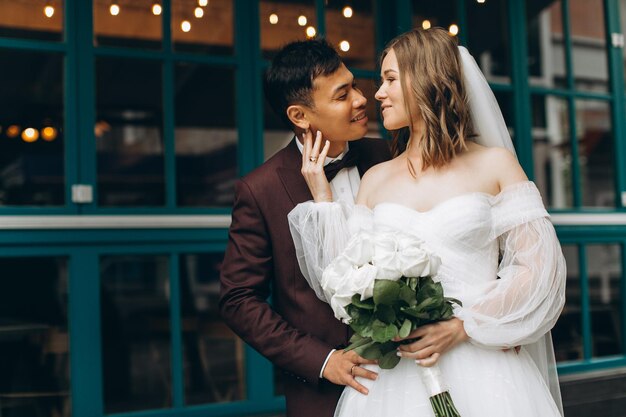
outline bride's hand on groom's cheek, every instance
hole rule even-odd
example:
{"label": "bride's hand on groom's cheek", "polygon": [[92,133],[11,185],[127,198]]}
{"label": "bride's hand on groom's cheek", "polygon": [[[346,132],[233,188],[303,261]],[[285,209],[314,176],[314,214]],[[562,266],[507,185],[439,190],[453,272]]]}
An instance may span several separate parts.
{"label": "bride's hand on groom's cheek", "polygon": [[366,364],[376,364],[376,361],[370,360],[363,358],[353,351],[346,352],[343,350],[335,350],[330,357],[323,372],[323,377],[329,381],[337,385],[348,385],[364,395],[368,395],[368,389],[357,381],[354,377],[361,377],[376,381],[378,374],[359,366]]}
{"label": "bride's hand on groom's cheek", "polygon": [[469,338],[463,327],[463,322],[457,318],[451,319],[419,327],[403,340],[418,339],[410,343],[402,344],[398,347],[398,355],[402,357],[414,359],[422,366],[432,366],[436,364],[441,355]]}

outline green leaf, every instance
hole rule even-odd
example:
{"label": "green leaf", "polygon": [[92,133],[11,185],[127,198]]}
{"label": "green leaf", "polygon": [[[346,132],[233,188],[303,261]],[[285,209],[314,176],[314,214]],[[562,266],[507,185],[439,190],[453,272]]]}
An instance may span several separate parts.
{"label": "green leaf", "polygon": [[376,306],[375,314],[378,319],[388,324],[393,323],[396,319],[396,314],[393,307],[389,306],[385,304],[380,304]]}
{"label": "green leaf", "polygon": [[400,288],[399,284],[397,282],[388,280],[376,280],[375,283],[373,293],[373,300],[376,305],[381,304],[393,305],[397,302],[399,294]]}
{"label": "green leaf", "polygon": [[417,303],[416,298],[416,292],[406,285],[401,285],[399,296],[399,299],[405,302],[410,306],[412,306],[416,304]]}
{"label": "green leaf", "polygon": [[[352,350],[356,350],[356,349],[366,345],[369,344],[373,343],[372,339],[369,337],[362,337],[356,334],[354,334],[351,338],[350,340],[351,344],[346,348],[345,349],[346,352]],[[357,338],[354,337],[357,336]]]}
{"label": "green leaf", "polygon": [[416,318],[424,320],[428,320],[429,319],[429,315],[428,313],[418,309],[415,307],[411,307],[407,308],[402,308],[401,310],[403,313]]}
{"label": "green leaf", "polygon": [[387,324],[379,320],[375,320],[372,326],[373,333],[372,335],[372,339],[377,342],[386,342],[394,338],[398,333],[398,328],[393,324]]}
{"label": "green leaf", "polygon": [[380,344],[374,342],[370,345],[368,345],[360,352],[358,352],[363,358],[371,360],[377,360],[381,358],[382,354],[380,347]]}
{"label": "green leaf", "polygon": [[385,354],[379,359],[378,364],[379,365],[381,369],[391,369],[395,367],[399,362],[400,361],[400,357],[398,357],[395,349],[391,351],[390,351]]}
{"label": "green leaf", "polygon": [[410,334],[411,330],[411,322],[409,319],[405,319],[399,331],[399,335],[401,338],[405,338]]}
{"label": "green leaf", "polygon": [[374,302],[371,298],[361,301],[360,296],[359,294],[354,294],[351,299],[351,304],[357,307],[368,310],[373,310],[374,308]]}

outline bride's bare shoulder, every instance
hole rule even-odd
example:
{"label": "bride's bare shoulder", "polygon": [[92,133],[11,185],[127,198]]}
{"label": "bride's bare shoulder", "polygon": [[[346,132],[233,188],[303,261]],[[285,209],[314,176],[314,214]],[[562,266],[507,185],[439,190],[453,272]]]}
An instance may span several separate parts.
{"label": "bride's bare shoulder", "polygon": [[396,170],[397,172],[398,160],[395,158],[388,161],[380,163],[370,168],[362,177],[357,199],[357,203],[368,205],[369,198],[372,192],[378,189],[393,176]]}
{"label": "bride's bare shoulder", "polygon": [[498,183],[500,189],[506,186],[516,182],[524,181],[528,179],[515,154],[507,149],[499,147],[487,147],[473,142],[469,142],[467,152],[467,160],[471,167],[482,176],[490,178]]}

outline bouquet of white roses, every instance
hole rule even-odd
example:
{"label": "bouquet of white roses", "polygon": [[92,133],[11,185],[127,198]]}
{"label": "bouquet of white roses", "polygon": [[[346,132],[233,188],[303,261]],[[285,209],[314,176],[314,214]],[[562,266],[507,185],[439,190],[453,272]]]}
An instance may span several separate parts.
{"label": "bouquet of white roses", "polygon": [[[352,238],[345,249],[323,272],[321,286],[337,318],[350,325],[354,332],[347,350],[354,350],[364,358],[377,360],[381,368],[390,369],[396,366],[400,360],[396,353],[399,342],[392,341],[395,337],[406,338],[416,327],[453,317],[452,303],[462,304],[457,300],[445,297],[441,283],[434,280],[441,260],[426,249],[422,241],[413,236],[396,232],[360,233]],[[436,365],[429,368],[418,366],[424,383],[429,392],[431,404],[437,417],[460,417],[442,380],[440,370]]]}

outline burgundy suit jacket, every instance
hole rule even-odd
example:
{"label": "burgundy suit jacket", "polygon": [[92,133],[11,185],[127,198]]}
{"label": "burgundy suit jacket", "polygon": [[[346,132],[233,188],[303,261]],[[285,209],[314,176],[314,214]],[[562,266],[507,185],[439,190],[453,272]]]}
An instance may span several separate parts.
{"label": "burgundy suit jacket", "polygon": [[[335,318],[329,305],[319,300],[300,272],[286,215],[299,203],[313,199],[300,171],[302,158],[294,139],[291,143],[258,168],[237,182],[229,239],[221,271],[220,311],[224,320],[240,337],[286,373],[285,390],[288,417],[331,417],[343,388],[319,378],[321,368],[331,349],[345,345],[349,337],[349,328]],[[378,139],[363,139],[349,143],[360,151],[358,169],[361,176],[372,166],[389,159],[390,154],[387,141]],[[271,294],[272,304],[267,303]]]}

